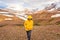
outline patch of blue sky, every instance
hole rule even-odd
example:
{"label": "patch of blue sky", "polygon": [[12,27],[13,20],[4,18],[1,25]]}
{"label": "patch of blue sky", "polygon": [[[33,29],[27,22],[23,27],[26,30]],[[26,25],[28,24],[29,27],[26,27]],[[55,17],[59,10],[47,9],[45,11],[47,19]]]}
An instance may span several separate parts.
{"label": "patch of blue sky", "polygon": [[0,8],[6,8],[8,5],[4,2],[0,1]]}
{"label": "patch of blue sky", "polygon": [[24,1],[22,0],[0,0],[1,1],[8,3],[19,3]]}

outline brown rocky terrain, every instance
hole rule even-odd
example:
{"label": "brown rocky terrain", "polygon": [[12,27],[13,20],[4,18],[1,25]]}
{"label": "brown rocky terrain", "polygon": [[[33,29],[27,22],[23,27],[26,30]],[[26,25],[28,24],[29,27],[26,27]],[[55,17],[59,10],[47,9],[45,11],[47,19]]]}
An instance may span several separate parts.
{"label": "brown rocky terrain", "polygon": [[[60,12],[56,10],[50,11],[46,10],[43,10],[39,11],[37,13],[33,14],[32,13],[33,19],[35,23],[40,25],[40,24],[44,25],[42,24],[56,24],[58,22],[60,22],[60,17],[58,17],[52,18],[51,16],[56,14],[60,14]],[[59,23],[59,24],[60,24],[60,23]]]}
{"label": "brown rocky terrain", "polygon": [[[56,14],[59,13],[60,13],[59,11],[54,11],[54,10],[50,12],[46,10],[42,10],[40,11],[36,12],[38,13],[30,14],[33,16],[34,24],[35,24],[32,32],[31,39],[32,40],[60,40],[60,17],[55,18],[51,18],[51,16]],[[23,20],[15,16],[14,17],[10,17],[2,15],[0,15],[0,40],[27,40],[26,32],[25,31],[24,26],[22,26],[24,22]],[[13,20],[5,20],[5,18],[11,18]]]}
{"label": "brown rocky terrain", "polygon": [[[34,26],[34,28],[32,32],[31,39],[32,40],[60,40],[60,26],[56,25],[48,25],[46,26]],[[19,26],[11,25],[5,25],[7,26],[0,27],[0,40],[27,40],[26,32],[23,26]]]}

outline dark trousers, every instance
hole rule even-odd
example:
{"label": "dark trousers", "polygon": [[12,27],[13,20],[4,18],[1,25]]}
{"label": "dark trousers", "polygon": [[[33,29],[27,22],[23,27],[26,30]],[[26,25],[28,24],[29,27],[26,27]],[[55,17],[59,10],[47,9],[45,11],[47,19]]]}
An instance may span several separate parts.
{"label": "dark trousers", "polygon": [[26,31],[28,40],[30,40],[31,36],[31,29],[30,31]]}

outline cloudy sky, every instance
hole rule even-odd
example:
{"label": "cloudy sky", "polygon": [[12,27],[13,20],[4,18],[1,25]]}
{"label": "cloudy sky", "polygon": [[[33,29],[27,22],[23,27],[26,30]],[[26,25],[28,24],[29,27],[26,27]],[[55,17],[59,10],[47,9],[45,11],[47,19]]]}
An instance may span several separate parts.
{"label": "cloudy sky", "polygon": [[25,8],[30,8],[28,9],[37,8],[42,9],[48,5],[55,2],[59,2],[60,0],[0,0],[0,8],[12,8],[16,10],[23,10]]}

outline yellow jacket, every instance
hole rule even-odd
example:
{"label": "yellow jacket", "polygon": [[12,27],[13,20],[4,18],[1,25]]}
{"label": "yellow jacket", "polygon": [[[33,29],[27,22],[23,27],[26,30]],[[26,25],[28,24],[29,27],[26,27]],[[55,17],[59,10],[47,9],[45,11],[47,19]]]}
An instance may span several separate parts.
{"label": "yellow jacket", "polygon": [[26,20],[24,23],[24,24],[26,31],[32,30],[33,28],[33,20],[28,21],[30,20]]}

